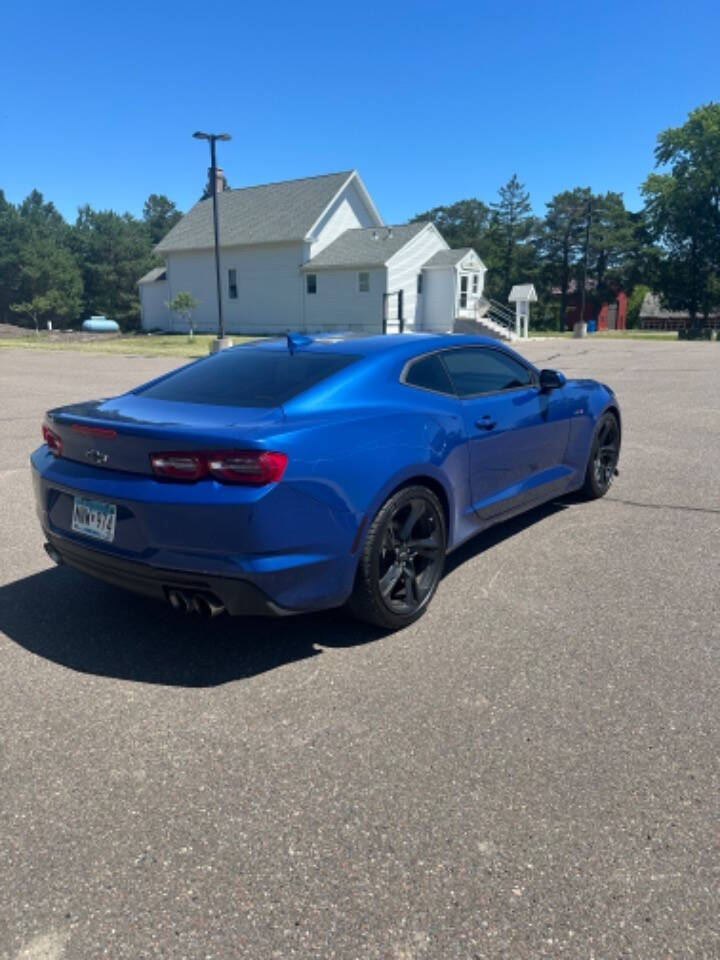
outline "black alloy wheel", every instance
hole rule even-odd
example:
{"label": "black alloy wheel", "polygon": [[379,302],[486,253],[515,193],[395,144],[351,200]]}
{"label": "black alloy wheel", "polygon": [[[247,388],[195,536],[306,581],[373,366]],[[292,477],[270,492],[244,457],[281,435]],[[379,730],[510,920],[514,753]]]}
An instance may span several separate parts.
{"label": "black alloy wheel", "polygon": [[398,629],[414,621],[424,612],[436,589],[442,574],[446,548],[446,527],[443,509],[435,494],[426,487],[413,486],[401,489],[383,505],[369,529],[359,564],[355,588],[350,603],[351,611],[361,619],[385,628]]}
{"label": "black alloy wheel", "polygon": [[597,426],[589,459],[583,491],[587,497],[592,499],[604,496],[609,489],[616,474],[620,450],[620,430],[618,421],[614,413],[608,412],[602,417]]}

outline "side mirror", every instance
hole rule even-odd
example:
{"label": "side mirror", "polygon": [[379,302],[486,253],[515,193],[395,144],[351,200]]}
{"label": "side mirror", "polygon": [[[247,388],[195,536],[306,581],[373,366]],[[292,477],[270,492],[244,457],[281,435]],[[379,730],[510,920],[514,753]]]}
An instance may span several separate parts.
{"label": "side mirror", "polygon": [[543,392],[561,388],[566,384],[566,378],[561,372],[551,369],[545,369],[540,372],[540,388]]}

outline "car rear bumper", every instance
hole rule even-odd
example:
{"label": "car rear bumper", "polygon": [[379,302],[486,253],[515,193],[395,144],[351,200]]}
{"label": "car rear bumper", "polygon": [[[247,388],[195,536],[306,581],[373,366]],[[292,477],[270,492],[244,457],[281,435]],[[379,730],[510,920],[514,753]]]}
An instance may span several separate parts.
{"label": "car rear bumper", "polygon": [[230,615],[263,616],[283,616],[301,612],[279,606],[256,585],[246,580],[224,577],[190,574],[185,572],[155,568],[145,564],[116,557],[68,541],[45,530],[47,540],[64,564],[116,586],[156,599],[167,601],[172,590],[180,591],[189,597],[199,594],[216,598]]}
{"label": "car rear bumper", "polygon": [[[31,458],[37,515],[48,542],[66,563],[96,577],[143,594],[166,599],[170,589],[213,593],[231,614],[280,614],[334,608],[342,604],[351,593],[356,562],[353,546],[358,522],[352,513],[335,510],[282,482],[262,496],[256,491],[209,485],[165,484],[148,477],[117,473],[53,457],[42,447]],[[117,526],[113,543],[98,541],[72,530],[73,499],[78,495],[97,497],[117,505]]]}

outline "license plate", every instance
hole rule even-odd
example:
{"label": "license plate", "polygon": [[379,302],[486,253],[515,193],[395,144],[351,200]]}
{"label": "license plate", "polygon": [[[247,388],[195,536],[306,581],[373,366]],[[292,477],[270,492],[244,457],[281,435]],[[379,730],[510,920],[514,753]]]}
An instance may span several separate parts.
{"label": "license plate", "polygon": [[99,500],[82,497],[75,497],[72,518],[72,530],[86,536],[105,541],[110,543],[114,538],[116,519],[116,505]]}

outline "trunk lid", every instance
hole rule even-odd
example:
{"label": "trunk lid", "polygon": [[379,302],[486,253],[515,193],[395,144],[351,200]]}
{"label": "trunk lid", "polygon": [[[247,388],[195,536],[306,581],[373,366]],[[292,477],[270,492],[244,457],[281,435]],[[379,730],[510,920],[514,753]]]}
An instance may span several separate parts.
{"label": "trunk lid", "polygon": [[48,411],[47,424],[62,440],[62,457],[99,468],[151,475],[150,453],[166,451],[191,451],[197,449],[251,449],[263,446],[263,439],[276,430],[283,420],[282,408],[243,408],[150,399],[134,394],[128,394],[117,398],[79,403]]}

